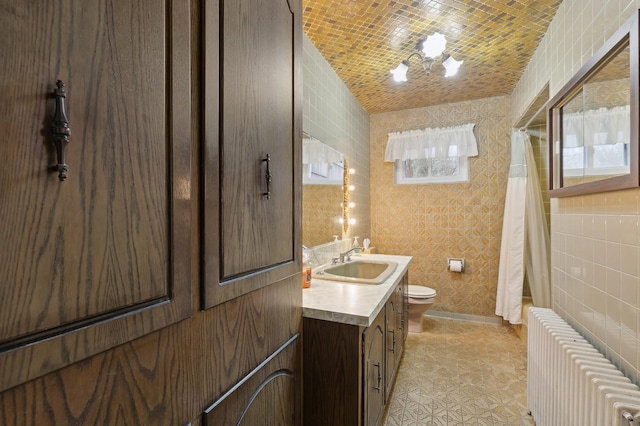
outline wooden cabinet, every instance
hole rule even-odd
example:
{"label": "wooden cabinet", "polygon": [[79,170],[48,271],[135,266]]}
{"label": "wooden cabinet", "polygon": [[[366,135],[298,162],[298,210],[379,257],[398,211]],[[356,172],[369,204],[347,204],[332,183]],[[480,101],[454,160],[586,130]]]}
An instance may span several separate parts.
{"label": "wooden cabinet", "polygon": [[398,299],[398,290],[401,290],[402,286],[398,286],[385,305],[386,313],[386,350],[385,377],[385,394],[389,394],[393,383],[393,379],[402,346],[402,334],[397,332],[402,328],[400,323],[402,319],[399,315],[402,311],[402,301]]}
{"label": "wooden cabinet", "polygon": [[[2,0],[0,48],[4,55],[0,74],[2,130],[0,181],[0,239],[3,245],[0,260],[0,392],[191,316],[190,103],[190,12],[188,2],[136,1],[109,7],[96,1],[73,5],[61,0],[20,2]],[[59,162],[51,138],[56,101],[51,95],[57,80],[64,81],[66,114],[71,132],[66,158],[68,173],[65,181],[48,169]]]}
{"label": "wooden cabinet", "polygon": [[386,371],[385,392],[385,397],[388,397],[392,390],[396,373],[403,353],[408,329],[407,328],[406,320],[408,313],[408,276],[406,273],[399,284],[395,289],[393,295],[390,297],[385,306],[386,314],[386,360],[385,367]]}
{"label": "wooden cabinet", "polygon": [[[126,1],[0,0],[0,46],[3,56],[0,86],[3,92],[0,185],[0,301],[0,425],[101,424],[223,424],[244,412],[244,424],[301,424],[301,374],[300,195],[302,23],[300,1],[274,0],[150,0]],[[64,81],[66,113],[71,131],[66,159],[68,174],[63,182],[48,168],[57,162],[50,136],[56,101],[50,96],[58,79]],[[266,189],[268,153],[271,181]]]}
{"label": "wooden cabinet", "polygon": [[406,273],[393,291],[382,309],[369,327],[365,327],[316,319],[304,318],[303,360],[304,370],[304,425],[380,425],[387,399],[396,375],[405,342],[406,294],[408,280]]}
{"label": "wooden cabinet", "polygon": [[403,340],[401,350],[404,351],[405,346],[408,335],[409,323],[408,325],[409,305],[408,287],[409,285],[408,274],[405,274],[402,278],[398,297],[402,297],[402,318],[400,323],[402,331],[402,338]]}
{"label": "wooden cabinet", "polygon": [[363,358],[364,377],[363,384],[363,399],[364,407],[363,412],[364,416],[362,425],[375,425],[379,424],[383,413],[385,400],[385,383],[389,377],[385,378],[385,371],[387,368],[387,360],[385,360],[385,326],[385,320],[386,314],[383,309],[371,325],[363,333],[363,343],[364,347]]}
{"label": "wooden cabinet", "polygon": [[204,411],[204,426],[232,425],[293,425],[301,423],[301,396],[299,383],[301,379],[298,360],[299,342],[299,334],[296,334],[262,363],[241,380],[232,388]]}
{"label": "wooden cabinet", "polygon": [[300,214],[301,198],[301,94],[301,12],[299,2],[291,0],[209,0],[205,2],[204,91],[204,203],[203,270],[204,308],[211,307],[300,272],[301,264]]}

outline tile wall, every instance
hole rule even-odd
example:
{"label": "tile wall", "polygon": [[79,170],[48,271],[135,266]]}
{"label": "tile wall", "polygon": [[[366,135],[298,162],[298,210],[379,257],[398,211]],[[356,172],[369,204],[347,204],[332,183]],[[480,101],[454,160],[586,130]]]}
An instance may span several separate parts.
{"label": "tile wall", "polygon": [[[640,190],[621,191],[551,200],[552,290],[553,308],[572,324],[633,380],[640,385]],[[551,98],[604,43],[630,15],[640,7],[640,0],[565,0],[561,6],[521,80],[512,95],[513,121],[525,111],[537,92],[549,81]]]}
{"label": "tile wall", "polygon": [[304,52],[303,59],[304,100],[303,109],[303,131],[343,153],[350,168],[355,168],[355,174],[349,178],[355,188],[350,198],[355,204],[355,208],[350,212],[350,216],[356,218],[356,224],[350,226],[345,238],[359,236],[361,241],[370,236],[369,153],[369,115],[354,97],[320,53],[305,35],[303,45]]}
{"label": "tile wall", "polygon": [[[500,244],[510,153],[510,97],[497,97],[486,99],[371,115],[371,185],[372,243],[383,253],[414,256],[409,273],[410,284],[425,285],[436,289],[438,293],[432,311],[454,313],[494,318]],[[415,185],[394,185],[394,165],[383,161],[388,133],[406,130],[459,125],[467,123],[476,123],[475,134],[478,141],[479,156],[469,158],[470,181],[466,183]],[[446,270],[448,257],[464,257],[466,262],[466,272],[453,273]]]}

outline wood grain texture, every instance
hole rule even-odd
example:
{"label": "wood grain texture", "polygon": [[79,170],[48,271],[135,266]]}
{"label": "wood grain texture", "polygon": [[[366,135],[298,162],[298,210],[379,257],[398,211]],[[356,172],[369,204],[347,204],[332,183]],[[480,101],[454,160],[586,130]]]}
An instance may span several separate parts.
{"label": "wood grain texture", "polygon": [[358,326],[305,318],[303,324],[304,403],[304,425],[353,425],[360,424],[361,401],[360,397],[361,371],[360,362],[362,355],[361,344],[362,328]]}
{"label": "wood grain texture", "polygon": [[[226,310],[224,304],[212,309],[196,313],[189,319],[4,392],[0,394],[0,425],[86,425],[101,424],[110,425],[131,424],[168,425],[185,424],[198,418],[203,410],[257,366],[286,341],[301,330],[301,292],[299,279],[290,278],[271,286],[259,290],[239,299],[253,299],[237,304],[233,310],[235,320],[228,323],[226,333],[220,333],[221,324],[226,323],[231,310]],[[302,382],[295,383],[297,396],[302,395]],[[298,355],[295,370],[299,372],[301,359]],[[300,424],[298,420],[285,424]],[[254,306],[262,306],[257,312]]]}
{"label": "wood grain texture", "polygon": [[[210,199],[201,176],[205,127],[202,114],[204,69],[202,32],[204,2],[173,0],[171,22],[182,30],[168,35],[172,43],[192,42],[182,50],[186,57],[175,56],[173,62],[182,60],[182,72],[186,69],[187,75],[174,81],[173,96],[186,97],[186,105],[191,104],[191,120],[193,127],[189,127],[189,108],[172,111],[171,129],[176,135],[185,133],[186,144],[173,144],[171,155],[173,201],[172,208],[174,256],[173,275],[186,283],[186,290],[172,286],[173,298],[184,301],[188,318],[136,339],[133,334],[142,327],[161,327],[166,319],[155,308],[147,310],[147,314],[116,319],[116,326],[105,329],[95,326],[85,334],[77,333],[59,340],[50,352],[51,358],[40,358],[55,363],[55,354],[60,353],[72,358],[92,350],[102,342],[119,338],[123,344],[75,363],[65,361],[68,365],[55,371],[0,392],[0,425],[86,424],[203,425],[202,411],[302,328],[302,294],[299,275],[271,281],[267,286],[204,311],[196,309],[201,303],[199,291],[205,278],[201,267],[205,253],[201,238],[204,224],[202,207],[205,199],[215,205],[220,200]],[[0,379],[5,379],[5,371],[26,369],[33,358],[32,354],[26,353],[9,361],[0,358]],[[191,31],[184,15],[189,4],[191,9]],[[302,395],[301,381],[296,381],[296,395]],[[300,155],[300,147],[296,141],[293,155]],[[172,302],[162,306],[179,311]],[[294,240],[299,238],[299,227],[295,227]],[[75,7],[78,3],[71,1],[68,7]],[[189,99],[189,84],[194,95]],[[7,10],[12,10],[13,4],[7,4]],[[189,54],[193,65],[189,70]],[[300,424],[296,418],[291,424]]]}
{"label": "wood grain texture", "polygon": [[363,373],[364,374],[363,387],[363,425],[369,425],[374,426],[379,424],[384,410],[385,394],[385,367],[386,363],[385,352],[385,313],[383,309],[365,333],[364,338]]}
{"label": "wood grain texture", "polygon": [[399,358],[399,353],[401,346],[401,341],[396,340],[402,338],[398,330],[399,327],[397,315],[402,306],[398,304],[397,293],[397,288],[387,302],[385,306],[386,312],[385,316],[386,324],[386,359],[384,372],[385,378],[384,394],[389,395],[393,381],[394,374],[396,370],[396,364]]}
{"label": "wood grain texture", "polygon": [[302,396],[298,390],[302,378],[300,368],[301,341],[300,335],[296,334],[265,361],[247,375],[242,380],[204,411],[205,426],[240,424],[253,425],[272,425],[301,424],[302,413],[300,401]]}
{"label": "wood grain texture", "polygon": [[[204,4],[204,79],[203,130],[205,141],[203,149],[204,221],[204,308],[208,308],[300,272],[301,252],[300,224],[301,220],[301,142],[302,95],[301,72],[302,39],[300,2],[284,0],[237,1],[210,0]],[[266,165],[262,160],[268,153],[271,158],[270,167],[272,172],[271,199],[264,198]]]}
{"label": "wood grain texture", "polygon": [[[384,409],[397,374],[400,360],[404,351],[407,329],[404,325],[408,309],[408,276],[405,274],[371,325],[365,328],[352,325],[307,318],[303,319],[304,410],[303,419],[304,425],[376,425],[380,422]],[[395,333],[395,352],[391,350]]]}
{"label": "wood grain texture", "polygon": [[[1,49],[8,59],[1,72],[1,87],[10,100],[2,104],[2,114],[10,119],[2,125],[7,141],[0,146],[0,154],[10,167],[0,169],[0,216],[7,219],[0,228],[0,237],[9,249],[0,253],[0,297],[4,302],[0,317],[0,391],[185,318],[190,314],[190,228],[189,189],[190,176],[189,15],[188,2],[171,2],[161,7],[155,2],[92,2],[3,2]],[[54,103],[46,97],[59,77],[67,84],[67,108],[72,134],[68,153],[69,177],[62,183],[46,170],[53,160],[47,138]]]}

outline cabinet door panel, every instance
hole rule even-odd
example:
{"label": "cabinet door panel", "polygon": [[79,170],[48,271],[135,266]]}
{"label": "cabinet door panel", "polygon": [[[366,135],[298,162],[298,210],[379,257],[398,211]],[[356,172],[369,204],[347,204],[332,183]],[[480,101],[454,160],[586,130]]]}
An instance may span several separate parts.
{"label": "cabinet door panel", "polygon": [[297,371],[298,361],[300,354],[300,342],[297,334],[292,338],[236,385],[204,411],[204,426],[215,425],[295,425],[301,423],[300,376],[301,372]]}
{"label": "cabinet door panel", "polygon": [[386,351],[385,374],[385,396],[389,395],[393,381],[400,343],[397,339],[400,337],[397,333],[397,327],[398,325],[396,321],[397,317],[398,306],[396,298],[397,291],[394,290],[394,292],[386,304]]}
{"label": "cabinet door panel", "polygon": [[381,418],[384,406],[385,366],[384,350],[385,346],[385,313],[383,310],[376,318],[370,327],[365,331],[364,338],[364,353],[363,372],[365,376],[363,381],[364,407],[364,425],[377,425]]}
{"label": "cabinet door panel", "polygon": [[[124,1],[108,2],[22,1],[0,0],[0,50],[4,53],[0,84],[5,100],[0,107],[5,142],[0,145],[0,155],[7,166],[0,168],[0,236],[6,249],[0,252],[0,341],[0,386],[1,390],[175,322],[190,315],[189,217],[190,178],[189,13],[188,2]],[[59,182],[57,173],[47,169],[57,162],[49,135],[56,102],[49,97],[58,78],[66,83],[66,108],[71,134],[67,154],[68,178]]]}
{"label": "cabinet door panel", "polygon": [[[293,165],[293,17],[286,1],[233,1],[224,1],[223,41],[222,46],[224,71],[221,82],[222,110],[221,149],[222,153],[221,220],[223,254],[222,277],[226,279],[272,265],[293,260],[293,189],[292,185]],[[266,154],[270,159],[271,184],[267,185],[267,174]],[[271,195],[264,196],[268,185]],[[235,249],[238,244],[244,249]]]}
{"label": "cabinet door panel", "polygon": [[205,224],[204,249],[204,307],[210,307],[297,273],[300,269],[300,202],[301,90],[300,71],[301,39],[300,5],[298,1],[276,0],[210,0],[205,2],[205,25],[204,186],[205,190],[204,215]]}

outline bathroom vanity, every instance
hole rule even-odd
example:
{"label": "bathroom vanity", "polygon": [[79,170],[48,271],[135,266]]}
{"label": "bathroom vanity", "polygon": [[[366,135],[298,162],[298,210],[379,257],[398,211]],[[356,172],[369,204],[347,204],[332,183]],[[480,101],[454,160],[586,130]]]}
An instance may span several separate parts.
{"label": "bathroom vanity", "polygon": [[313,279],[311,287],[303,290],[303,305],[304,425],[346,424],[353,425],[376,425],[380,423],[395,378],[406,340],[408,300],[407,295],[408,280],[407,269],[412,257],[406,256],[376,255],[357,255],[354,259],[366,259],[398,263],[396,269],[383,283],[375,285]]}

